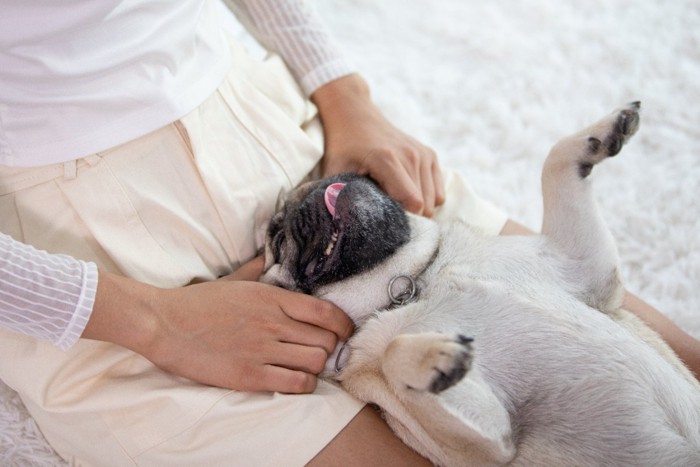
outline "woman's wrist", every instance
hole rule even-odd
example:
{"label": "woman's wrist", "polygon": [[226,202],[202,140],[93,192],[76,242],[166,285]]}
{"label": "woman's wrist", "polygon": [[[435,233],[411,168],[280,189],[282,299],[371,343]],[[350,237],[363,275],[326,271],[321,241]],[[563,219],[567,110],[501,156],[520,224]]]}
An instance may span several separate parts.
{"label": "woman's wrist", "polygon": [[109,342],[128,348],[143,355],[148,355],[154,345],[159,327],[159,317],[158,310],[165,296],[164,290],[156,287],[100,270],[96,295],[92,313],[81,337]]}
{"label": "woman's wrist", "polygon": [[359,106],[372,105],[370,89],[366,81],[359,74],[353,73],[331,81],[322,86],[311,95],[311,99],[318,108],[321,119],[326,124],[334,120],[335,116],[345,115],[349,109]]}

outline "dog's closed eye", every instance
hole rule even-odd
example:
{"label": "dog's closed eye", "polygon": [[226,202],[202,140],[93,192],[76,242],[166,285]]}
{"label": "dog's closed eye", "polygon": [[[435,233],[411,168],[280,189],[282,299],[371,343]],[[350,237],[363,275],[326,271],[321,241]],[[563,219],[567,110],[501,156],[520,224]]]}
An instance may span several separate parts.
{"label": "dog's closed eye", "polygon": [[275,263],[279,263],[281,259],[281,255],[282,247],[286,237],[284,230],[280,229],[275,235],[272,242],[272,250]]}

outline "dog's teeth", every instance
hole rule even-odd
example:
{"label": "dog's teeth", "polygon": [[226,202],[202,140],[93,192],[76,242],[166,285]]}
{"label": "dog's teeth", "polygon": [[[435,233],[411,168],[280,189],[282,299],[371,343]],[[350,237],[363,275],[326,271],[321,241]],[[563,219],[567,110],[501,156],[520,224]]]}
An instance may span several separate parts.
{"label": "dog's teeth", "polygon": [[330,243],[329,243],[324,251],[324,256],[328,256],[331,254],[338,239],[338,232],[334,231],[332,234]]}

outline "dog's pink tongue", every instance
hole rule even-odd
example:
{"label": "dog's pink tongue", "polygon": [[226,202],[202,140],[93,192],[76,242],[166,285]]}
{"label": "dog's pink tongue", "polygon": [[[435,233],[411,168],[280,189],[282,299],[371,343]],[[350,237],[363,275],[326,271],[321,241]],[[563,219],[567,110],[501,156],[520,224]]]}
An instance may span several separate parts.
{"label": "dog's pink tongue", "polygon": [[326,189],[324,197],[326,206],[331,215],[335,217],[335,207],[337,198],[339,194],[346,185],[343,183],[336,183],[329,185]]}

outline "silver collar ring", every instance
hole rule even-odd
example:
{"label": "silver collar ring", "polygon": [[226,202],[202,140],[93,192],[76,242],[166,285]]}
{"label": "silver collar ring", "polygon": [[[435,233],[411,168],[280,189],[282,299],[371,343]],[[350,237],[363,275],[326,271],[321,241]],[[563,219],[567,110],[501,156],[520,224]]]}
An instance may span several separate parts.
{"label": "silver collar ring", "polygon": [[[415,281],[411,276],[402,274],[396,276],[391,279],[388,285],[388,295],[394,305],[404,305],[416,298],[416,285]],[[398,295],[394,293],[393,287],[395,282],[400,279],[408,280],[408,286],[401,292]]]}

